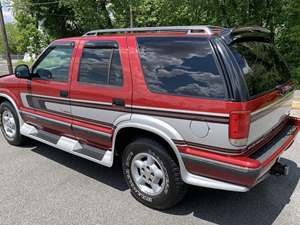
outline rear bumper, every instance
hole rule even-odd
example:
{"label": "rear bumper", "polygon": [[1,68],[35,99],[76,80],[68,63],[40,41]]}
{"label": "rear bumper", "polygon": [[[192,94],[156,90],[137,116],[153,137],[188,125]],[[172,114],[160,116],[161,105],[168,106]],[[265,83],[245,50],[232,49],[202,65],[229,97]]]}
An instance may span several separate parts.
{"label": "rear bumper", "polygon": [[[204,178],[208,178],[218,182],[223,182],[224,187],[220,186],[212,187],[213,188],[236,191],[246,191],[257,184],[268,176],[271,168],[278,160],[281,154],[291,146],[299,130],[300,121],[293,120],[293,121],[265,145],[250,155],[244,155],[232,156],[210,152],[186,145],[179,145],[177,146],[181,154],[184,165],[187,171],[187,177],[193,177],[193,182],[189,182],[187,178],[183,179],[188,183],[197,185],[197,176],[201,181]],[[225,187],[227,185],[234,185],[231,187]]]}

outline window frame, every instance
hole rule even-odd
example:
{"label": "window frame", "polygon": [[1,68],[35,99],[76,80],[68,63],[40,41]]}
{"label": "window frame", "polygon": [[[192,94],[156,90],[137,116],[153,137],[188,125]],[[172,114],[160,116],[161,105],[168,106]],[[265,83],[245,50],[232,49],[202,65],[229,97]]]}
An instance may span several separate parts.
{"label": "window frame", "polygon": [[194,37],[188,36],[163,36],[163,38],[194,38],[197,40],[201,41],[206,42],[209,44],[216,67],[223,83],[224,89],[224,98],[209,97],[203,96],[196,96],[179,94],[171,93],[167,92],[167,93],[158,92],[158,91],[151,90],[148,83],[146,79],[144,68],[142,62],[140,48],[138,41],[139,38],[151,38],[162,37],[160,36],[146,36],[148,37],[142,36],[137,36],[136,39],[136,43],[138,56],[141,68],[142,74],[143,72],[143,78],[148,91],[152,92],[151,93],[169,96],[181,97],[188,98],[200,99],[215,100],[226,101],[230,100],[229,94],[228,87],[225,76],[227,75],[222,71],[222,66],[219,60],[220,60],[217,56],[216,50],[211,40],[210,39],[198,36],[192,36]]}
{"label": "window frame", "polygon": [[65,83],[69,83],[71,79],[71,74],[70,74],[72,70],[71,68],[74,52],[75,46],[75,42],[73,41],[69,42],[65,42],[53,43],[50,45],[44,50],[33,64],[31,68],[30,69],[30,73],[33,74],[34,69],[47,57],[52,50],[58,47],[68,47],[72,50],[70,62],[69,64],[68,79],[63,81],[62,80],[48,79],[43,79],[39,77],[35,76],[32,76],[32,80],[50,81],[54,82]]}
{"label": "window frame", "polygon": [[[119,89],[124,87],[124,75],[122,62],[122,58],[120,52],[120,48],[118,42],[109,40],[109,41],[104,40],[102,41],[96,40],[94,41],[89,41],[85,42],[81,52],[78,68],[77,78],[76,81],[78,84],[102,87],[106,87],[115,88]],[[108,49],[112,50],[112,52],[110,56],[108,69],[107,74],[107,84],[92,83],[88,82],[80,81],[80,73],[82,62],[84,51],[86,49]],[[113,85],[109,83],[109,79],[111,74],[111,70],[114,53],[115,50],[117,50],[119,55],[120,60],[120,64],[122,77],[122,81],[121,85]]]}

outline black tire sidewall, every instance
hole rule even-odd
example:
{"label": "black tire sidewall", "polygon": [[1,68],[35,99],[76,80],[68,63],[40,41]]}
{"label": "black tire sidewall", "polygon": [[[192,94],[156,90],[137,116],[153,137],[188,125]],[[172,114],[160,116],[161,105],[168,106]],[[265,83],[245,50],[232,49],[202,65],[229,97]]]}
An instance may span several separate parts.
{"label": "black tire sidewall", "polygon": [[[175,163],[171,157],[164,151],[163,147],[156,144],[147,139],[140,139],[128,145],[125,150],[123,156],[123,164],[122,162],[124,176],[127,183],[131,190],[132,195],[138,200],[149,207],[157,209],[162,209],[169,208],[172,204],[172,202],[176,202],[175,198],[177,197],[176,188],[176,179],[173,175],[173,169]],[[135,155],[140,153],[147,153],[153,156],[160,164],[165,175],[165,184],[164,189],[159,195],[153,196],[147,194],[141,191],[135,183],[132,177],[131,170],[131,164],[133,159]]]}
{"label": "black tire sidewall", "polygon": [[[6,102],[5,102],[0,105],[0,123],[1,131],[8,143],[12,144],[13,145],[18,145],[22,142],[22,138],[20,132],[20,124],[18,116],[14,108],[10,103]],[[2,120],[2,115],[5,110],[9,110],[12,114],[14,118],[16,125],[16,135],[12,138],[8,137],[3,127]]]}

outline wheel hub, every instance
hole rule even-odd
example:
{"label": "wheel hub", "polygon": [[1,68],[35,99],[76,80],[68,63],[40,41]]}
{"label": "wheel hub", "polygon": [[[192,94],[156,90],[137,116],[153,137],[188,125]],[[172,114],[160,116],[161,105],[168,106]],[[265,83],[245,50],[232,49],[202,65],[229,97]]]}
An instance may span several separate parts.
{"label": "wheel hub", "polygon": [[131,172],[135,183],[139,188],[141,191],[149,195],[156,195],[160,194],[163,190],[165,185],[165,175],[159,162],[151,155],[147,153],[140,153],[135,156],[132,161],[131,168]]}
{"label": "wheel hub", "polygon": [[3,112],[2,116],[2,120],[3,128],[5,132],[5,133],[9,138],[13,138],[16,134],[16,123],[12,113],[8,110],[7,109]]}

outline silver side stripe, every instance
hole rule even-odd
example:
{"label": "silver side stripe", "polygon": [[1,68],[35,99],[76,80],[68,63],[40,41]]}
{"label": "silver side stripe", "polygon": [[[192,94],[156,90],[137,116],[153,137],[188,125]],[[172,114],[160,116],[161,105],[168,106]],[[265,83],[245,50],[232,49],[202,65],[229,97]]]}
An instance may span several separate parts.
{"label": "silver side stripe", "polygon": [[25,101],[26,96],[38,97],[43,98],[53,99],[67,101],[74,102],[78,102],[94,104],[110,106],[112,106],[112,103],[108,102],[91,101],[87,100],[77,99],[72,99],[68,98],[58,97],[49,96],[41,95],[26,93],[21,93],[21,97],[24,104],[24,101],[28,102],[27,101],[26,99]]}
{"label": "silver side stripe", "polygon": [[72,127],[76,129],[92,133],[109,138],[112,136],[111,134],[95,130],[91,129],[76,125],[73,125],[69,123],[64,122],[57,120],[56,120],[42,116],[27,112],[21,111],[20,112],[20,113],[33,118],[34,119],[40,119],[53,123],[62,125],[68,127]]}
{"label": "silver side stripe", "polygon": [[[138,109],[148,110],[159,111],[169,112],[180,113],[190,114],[208,116],[225,117],[229,118],[229,114],[221,113],[220,113],[200,112],[188,110],[181,110],[165,108],[155,107],[142,106],[126,104],[125,107],[129,108]],[[101,105],[112,106],[113,104],[109,102],[87,101],[89,100],[74,99],[57,97],[48,96],[32,94],[32,95],[28,93],[23,93],[21,94],[23,103],[28,105],[27,101],[25,97],[23,97],[23,95],[25,96],[29,95],[34,97],[38,97],[45,98],[61,100],[73,102],[90,103],[90,104]]]}
{"label": "silver side stripe", "polygon": [[107,137],[111,137],[112,135],[108,133],[103,132],[96,130],[91,129],[84,127],[76,125],[72,125],[73,128],[88,132],[97,134],[102,135]]}
{"label": "silver side stripe", "polygon": [[250,116],[254,116],[258,114],[271,108],[275,107],[283,102],[288,99],[292,97],[293,96],[293,92],[290,93],[283,97],[279,99],[273,103],[254,112],[250,114],[252,115]]}
{"label": "silver side stripe", "polygon": [[128,107],[131,107],[135,109],[141,109],[150,110],[161,111],[170,112],[183,113],[192,114],[201,115],[210,116],[225,117],[229,117],[229,114],[218,113],[200,112],[188,110],[181,110],[165,108],[150,107],[144,106],[132,105],[128,105]]}
{"label": "silver side stripe", "polygon": [[33,119],[37,119],[35,118],[39,119],[46,120],[53,123],[60,124],[64,126],[71,127],[71,124],[69,123],[64,122],[57,120],[56,120],[42,116],[38,115],[28,112],[20,111],[20,113],[33,118]]}
{"label": "silver side stripe", "polygon": [[257,171],[257,170],[261,169],[261,167],[257,168],[251,168],[239,166],[231,164],[225,163],[210,159],[197,156],[189,155],[190,154],[181,153],[181,156],[184,158],[194,160],[200,162],[198,163],[204,162],[208,162],[212,164],[217,165],[224,167],[231,168],[229,169],[234,169],[241,172]]}

